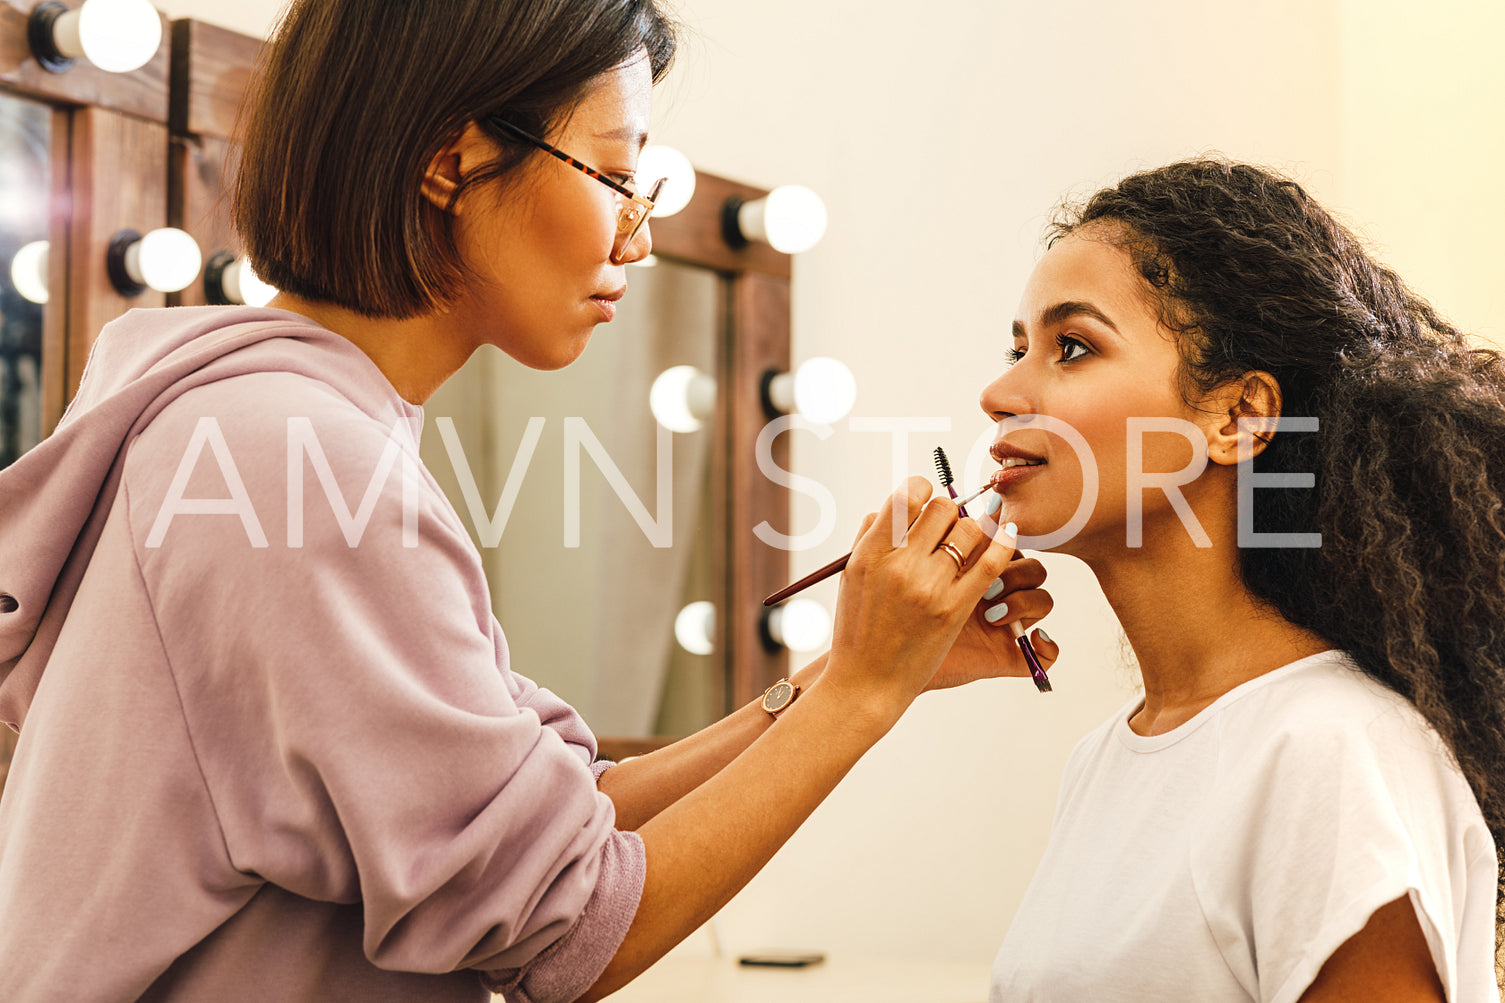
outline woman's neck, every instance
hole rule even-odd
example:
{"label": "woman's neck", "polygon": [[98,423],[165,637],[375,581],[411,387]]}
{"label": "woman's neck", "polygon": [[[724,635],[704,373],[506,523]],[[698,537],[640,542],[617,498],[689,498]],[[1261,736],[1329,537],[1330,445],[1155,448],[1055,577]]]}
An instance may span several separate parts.
{"label": "woman's neck", "polygon": [[455,333],[458,326],[449,322],[446,313],[438,313],[404,319],[372,318],[333,304],[307,300],[287,293],[280,293],[267,305],[300,314],[349,340],[364,352],[382,372],[400,396],[409,403],[421,405],[452,375],[463,365],[477,346]]}
{"label": "woman's neck", "polygon": [[1179,543],[1174,537],[1103,560],[1088,560],[1125,631],[1139,664],[1145,689],[1145,704],[1129,723],[1138,734],[1160,734],[1181,725],[1234,687],[1296,660],[1332,647],[1323,638],[1290,622],[1255,599],[1242,582],[1229,541],[1214,539],[1214,547],[1197,549],[1183,532]]}

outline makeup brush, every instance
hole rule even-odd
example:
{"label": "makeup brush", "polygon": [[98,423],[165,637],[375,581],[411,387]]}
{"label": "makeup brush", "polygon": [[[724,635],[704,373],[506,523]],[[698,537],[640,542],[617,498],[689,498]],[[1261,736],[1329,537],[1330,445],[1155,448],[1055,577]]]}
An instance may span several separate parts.
{"label": "makeup brush", "polygon": [[[1050,692],[1052,687],[1046,674],[1040,665],[1036,654],[1024,628],[1018,621],[1011,622],[1008,626],[1030,669],[1032,679],[1040,692]],[[948,457],[942,447],[936,447],[933,452],[934,459],[941,485],[946,488],[951,498],[956,499],[957,495],[953,485],[954,478]],[[963,504],[959,503],[958,508],[961,515],[966,518],[967,513]]]}
{"label": "makeup brush", "polygon": [[[841,572],[847,565],[852,555],[850,552],[769,596],[762,602],[766,606],[772,606],[787,599],[809,587]],[[975,500],[991,488],[990,483],[961,501],[958,505]]]}

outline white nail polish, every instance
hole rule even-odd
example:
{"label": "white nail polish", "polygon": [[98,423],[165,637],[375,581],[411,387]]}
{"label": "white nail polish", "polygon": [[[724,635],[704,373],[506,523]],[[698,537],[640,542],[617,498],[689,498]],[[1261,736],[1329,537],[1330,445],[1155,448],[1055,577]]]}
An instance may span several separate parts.
{"label": "white nail polish", "polygon": [[1017,524],[1011,521],[1004,527],[1005,534],[1012,538],[1017,539],[1018,533]]}
{"label": "white nail polish", "polygon": [[1035,632],[1039,638],[1047,643],[1053,644],[1055,643],[1044,629],[1037,628]]}
{"label": "white nail polish", "polygon": [[1004,586],[1001,577],[995,579],[988,587],[985,591],[982,598],[985,600],[991,600],[997,597],[1003,590]]}
{"label": "white nail polish", "polygon": [[1009,611],[1006,603],[1000,603],[985,611],[984,617],[988,622],[996,624],[1006,616]]}
{"label": "white nail polish", "polygon": [[983,510],[985,515],[990,516],[996,515],[1001,508],[1002,498],[995,490],[994,492],[989,492],[984,503]]}

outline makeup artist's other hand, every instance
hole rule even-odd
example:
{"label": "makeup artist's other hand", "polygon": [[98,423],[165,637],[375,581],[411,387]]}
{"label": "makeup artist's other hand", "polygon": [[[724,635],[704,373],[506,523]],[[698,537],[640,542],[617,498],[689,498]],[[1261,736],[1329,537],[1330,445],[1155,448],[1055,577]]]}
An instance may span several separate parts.
{"label": "makeup artist's other hand", "polygon": [[[1004,571],[1014,553],[1012,540],[990,541],[975,520],[958,518],[957,506],[948,498],[934,497],[928,480],[918,477],[908,479],[865,526],[844,572],[838,596],[832,648],[821,684],[846,687],[856,704],[879,708],[897,717],[919,692],[926,688],[962,630],[967,627],[988,585]],[[958,574],[957,563],[939,546],[949,542],[968,558],[965,572]],[[903,542],[894,545],[895,527]]]}
{"label": "makeup artist's other hand", "polygon": [[[1053,599],[1043,587],[1047,572],[1040,560],[1016,555],[995,581],[990,584],[927,688],[938,689],[956,686],[980,679],[1007,676],[1030,676],[1030,670],[1008,625],[1018,622],[1028,630],[1053,609]],[[1048,671],[1060,655],[1060,647],[1040,631],[1035,629],[1029,636],[1042,667]]]}

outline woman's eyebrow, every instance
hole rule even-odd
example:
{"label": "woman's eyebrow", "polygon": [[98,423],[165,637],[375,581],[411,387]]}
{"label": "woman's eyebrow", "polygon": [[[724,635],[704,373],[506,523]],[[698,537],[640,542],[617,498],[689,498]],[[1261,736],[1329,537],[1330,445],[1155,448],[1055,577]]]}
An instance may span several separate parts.
{"label": "woman's eyebrow", "polygon": [[597,138],[634,143],[640,151],[646,144],[648,136],[646,132],[629,125],[613,130],[596,134]]}
{"label": "woman's eyebrow", "polygon": [[[1114,322],[1101,310],[1092,304],[1084,301],[1065,301],[1047,308],[1041,315],[1040,322],[1042,326],[1051,326],[1059,324],[1073,316],[1088,316],[1098,321],[1116,334],[1120,334]],[[1011,331],[1015,337],[1022,338],[1027,337],[1022,321],[1014,320]]]}

